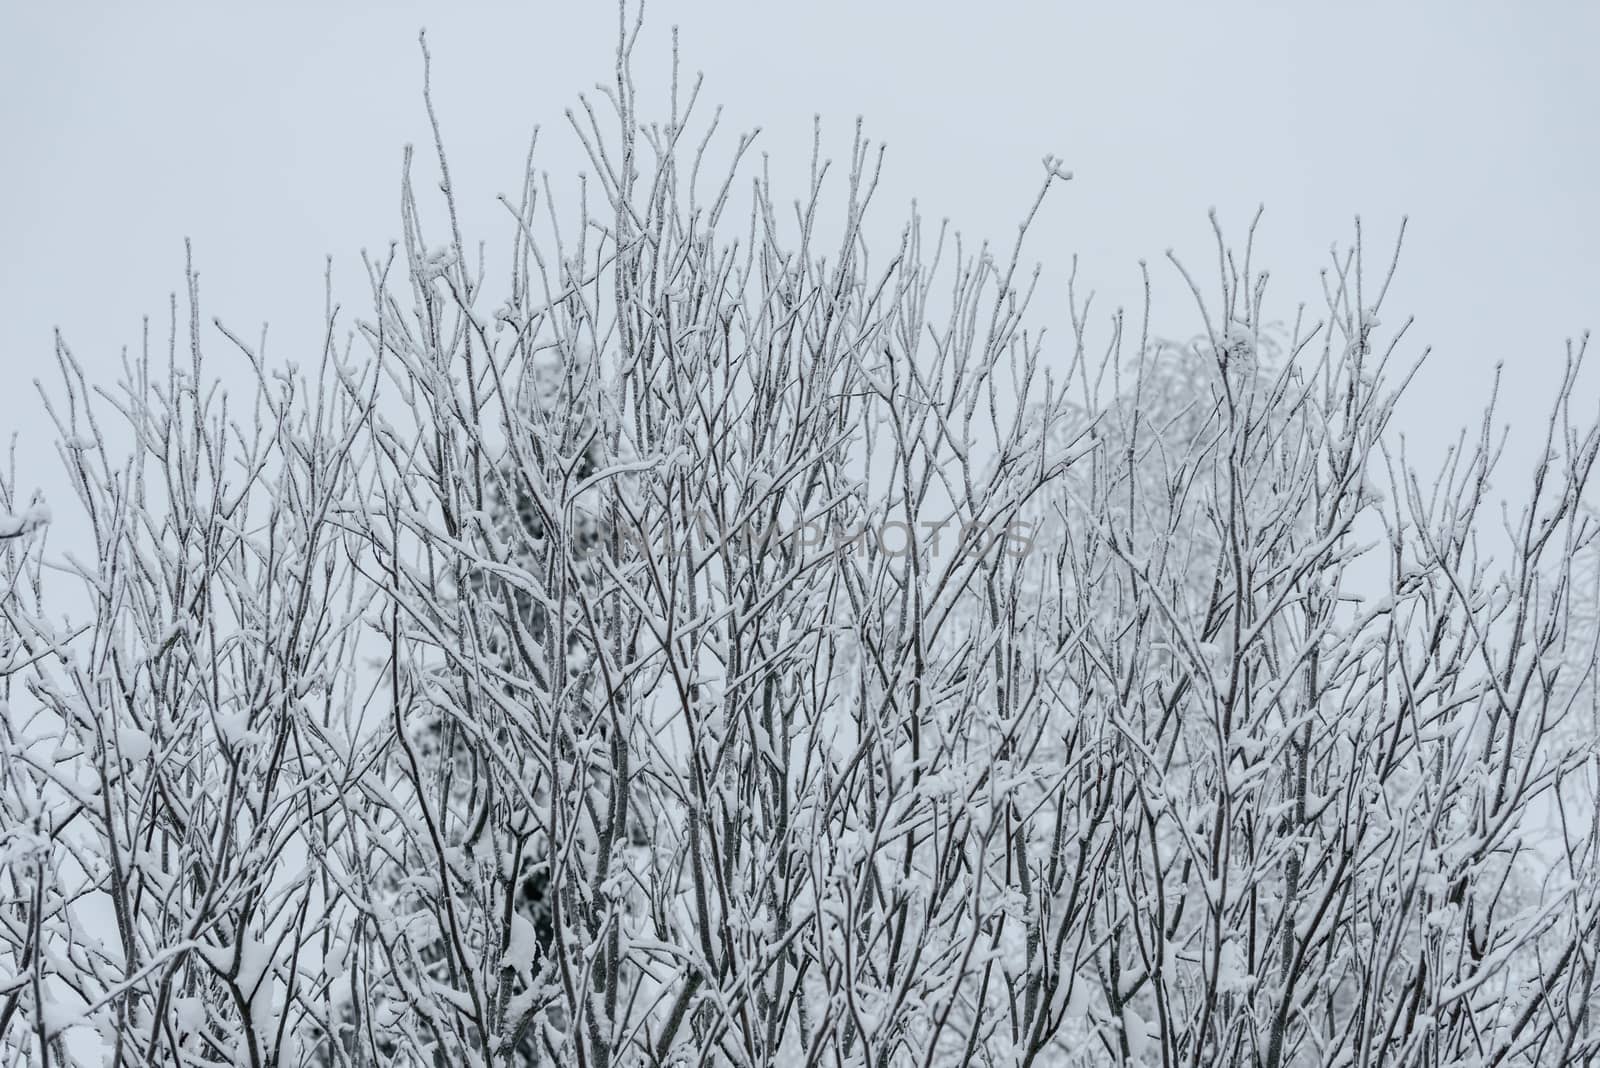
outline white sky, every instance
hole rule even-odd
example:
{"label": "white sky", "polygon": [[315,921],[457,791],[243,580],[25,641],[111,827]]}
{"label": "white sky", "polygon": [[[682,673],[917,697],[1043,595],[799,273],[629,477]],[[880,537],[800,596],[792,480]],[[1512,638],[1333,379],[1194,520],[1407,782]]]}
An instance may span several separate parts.
{"label": "white sky", "polygon": [[[663,90],[669,27],[681,27],[684,68],[706,73],[705,102],[724,104],[727,133],[760,125],[776,178],[795,196],[804,182],[813,113],[822,113],[827,154],[845,158],[856,115],[890,148],[875,218],[897,226],[912,195],[927,215],[1007,245],[1041,178],[1040,157],[1055,152],[1078,177],[1048,201],[1028,249],[1046,265],[1041,303],[1061,303],[1072,253],[1103,312],[1136,294],[1139,257],[1150,258],[1165,292],[1180,292],[1161,254],[1170,246],[1202,273],[1215,262],[1205,210],[1215,204],[1230,235],[1240,238],[1257,203],[1267,207],[1258,260],[1272,267],[1275,314],[1321,299],[1316,273],[1360,212],[1379,261],[1408,212],[1407,251],[1383,316],[1385,328],[1416,315],[1408,354],[1429,343],[1438,350],[1403,411],[1409,436],[1435,448],[1476,416],[1497,360],[1507,364],[1502,422],[1541,422],[1570,337],[1595,324],[1600,280],[1600,199],[1594,192],[1600,5],[1581,3],[1102,4],[871,2],[657,2],[646,9],[640,87]],[[399,161],[404,142],[430,157],[416,30],[428,26],[437,96],[468,237],[503,253],[510,232],[494,194],[516,192],[530,128],[544,126],[538,165],[560,180],[585,167],[562,112],[611,72],[616,13],[612,3],[274,3],[7,4],[0,15],[0,360],[0,436],[22,435],[23,493],[38,485],[63,504],[68,493],[31,377],[53,380],[51,329],[59,325],[93,377],[113,379],[121,344],[136,345],[145,312],[164,342],[167,293],[182,287],[183,237],[193,237],[205,308],[248,338],[271,323],[270,357],[314,359],[321,326],[324,256],[334,255],[336,290],[355,313],[367,310],[357,252],[399,237]],[[1172,337],[1196,333],[1200,322],[1186,306],[1155,325]],[[211,369],[231,379],[242,369],[219,337]],[[1524,452],[1500,485],[1511,494],[1526,489]]]}

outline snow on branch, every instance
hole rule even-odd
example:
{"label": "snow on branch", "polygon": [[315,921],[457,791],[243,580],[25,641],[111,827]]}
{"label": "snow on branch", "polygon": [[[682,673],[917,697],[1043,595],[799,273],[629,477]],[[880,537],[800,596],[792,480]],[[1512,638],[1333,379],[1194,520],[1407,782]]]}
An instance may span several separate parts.
{"label": "snow on branch", "polygon": [[[1196,299],[1163,340],[1134,344],[1119,315],[1099,335],[1074,285],[1066,293],[1072,336],[1042,341],[1020,273],[1028,227],[1009,252],[967,251],[913,213],[884,261],[866,255],[874,155],[857,135],[842,218],[820,208],[824,184],[750,181],[741,140],[712,185],[711,116],[644,121],[624,49],[606,97],[573,112],[603,195],[571,204],[540,203],[532,161],[493,272],[461,232],[450,183],[419,202],[406,156],[400,247],[369,267],[370,315],[348,323],[329,295],[325,359],[282,368],[203,314],[192,269],[168,353],[130,359],[121,389],[100,389],[61,343],[58,424],[76,498],[58,520],[93,546],[57,559],[33,533],[52,519],[40,497],[0,529],[0,1064],[768,1066],[1562,1064],[1600,1059],[1600,850],[1593,474],[1600,432],[1583,410],[1578,343],[1551,409],[1549,451],[1506,512],[1485,502],[1502,463],[1493,410],[1439,474],[1403,469],[1392,417],[1411,373],[1362,296],[1389,290],[1355,244],[1323,276],[1318,321],[1283,328],[1217,225],[1216,278],[1197,281],[1175,255],[1165,282]],[[219,347],[257,375],[248,421],[211,384]],[[1045,190],[1068,174],[1047,158]]]}

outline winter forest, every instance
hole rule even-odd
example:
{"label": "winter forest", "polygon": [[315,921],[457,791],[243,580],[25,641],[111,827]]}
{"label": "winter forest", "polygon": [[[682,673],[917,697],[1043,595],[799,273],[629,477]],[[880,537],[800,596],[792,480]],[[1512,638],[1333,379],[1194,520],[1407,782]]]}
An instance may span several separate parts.
{"label": "winter forest", "polygon": [[[58,439],[14,442],[0,479],[0,1064],[61,1066],[861,1066],[1559,1065],[1600,1063],[1600,722],[1596,710],[1600,552],[1593,486],[1600,416],[1580,339],[1569,344],[1533,469],[1506,471],[1490,394],[1440,466],[1412,463],[1393,412],[1423,354],[1386,298],[1402,241],[1352,229],[1317,279],[1267,282],[1253,226],[1144,268],[1145,289],[1176,290],[1188,312],[1167,324],[1039,284],[1027,222],[1071,175],[1049,156],[1013,242],[977,245],[913,211],[889,242],[868,225],[882,154],[859,133],[832,165],[819,145],[808,172],[769,173],[747,137],[723,133],[693,79],[635,83],[630,12],[605,89],[568,113],[591,164],[581,201],[553,198],[530,155],[500,233],[463,233],[430,82],[421,94],[441,184],[415,183],[408,148],[394,244],[327,283],[322,351],[286,359],[209,314],[193,271],[109,382],[87,374],[64,324],[44,394]],[[64,463],[75,496],[43,498],[20,458]],[[1030,317],[1039,301],[1066,305],[1070,331],[1039,333]],[[252,393],[217,388],[221,364],[251,367]],[[87,533],[88,555],[53,546],[68,523]]]}

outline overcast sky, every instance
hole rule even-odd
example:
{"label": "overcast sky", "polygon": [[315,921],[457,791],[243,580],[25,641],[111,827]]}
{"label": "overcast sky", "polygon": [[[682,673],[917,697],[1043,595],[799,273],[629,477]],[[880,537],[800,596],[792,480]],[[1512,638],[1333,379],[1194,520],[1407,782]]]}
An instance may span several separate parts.
{"label": "overcast sky", "polygon": [[[1059,305],[1074,252],[1082,286],[1101,290],[1104,312],[1136,292],[1139,258],[1151,259],[1164,292],[1176,293],[1166,247],[1201,268],[1214,262],[1207,207],[1240,239],[1257,204],[1267,207],[1257,260],[1272,267],[1271,311],[1284,318],[1321,295],[1316,274],[1359,212],[1374,246],[1385,252],[1403,214],[1412,221],[1384,327],[1416,315],[1407,353],[1437,349],[1404,412],[1408,434],[1436,448],[1479,410],[1498,360],[1507,366],[1503,422],[1541,421],[1563,360],[1563,343],[1600,319],[1600,201],[1595,188],[1600,5],[1589,3],[1184,3],[658,2],[649,6],[639,52],[645,111],[664,112],[669,27],[680,26],[684,68],[706,74],[706,102],[723,104],[728,132],[760,126],[775,178],[796,195],[804,182],[813,113],[823,116],[825,151],[844,158],[856,116],[889,148],[876,218],[894,225],[914,195],[928,216],[1008,243],[1054,152],[1077,176],[1046,204],[1028,252],[1046,266],[1041,301]],[[206,310],[249,336],[271,323],[273,357],[314,359],[321,323],[324,256],[334,256],[337,292],[357,310],[365,300],[357,253],[397,238],[401,146],[429,146],[416,33],[425,25],[434,57],[435,90],[468,235],[503,253],[510,233],[494,195],[516,192],[530,129],[544,126],[538,162],[562,188],[584,164],[562,113],[611,71],[617,11],[609,3],[174,3],[6,4],[0,19],[0,359],[8,372],[0,399],[0,433],[23,436],[24,484],[67,495],[30,378],[53,375],[51,329],[59,325],[93,376],[109,381],[146,312],[164,329],[167,293],[182,287],[183,237],[193,238]],[[1160,332],[1188,337],[1201,327],[1190,306],[1175,303]],[[215,372],[238,373],[219,343]]]}

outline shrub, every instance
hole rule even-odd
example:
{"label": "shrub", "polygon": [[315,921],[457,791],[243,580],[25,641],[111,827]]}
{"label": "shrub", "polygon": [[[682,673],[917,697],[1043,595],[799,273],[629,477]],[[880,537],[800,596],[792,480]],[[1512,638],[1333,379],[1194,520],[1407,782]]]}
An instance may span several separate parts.
{"label": "shrub", "polygon": [[[763,178],[744,229],[732,205],[744,140],[722,184],[699,185],[703,150],[690,113],[647,126],[622,49],[611,117],[581,128],[602,192],[559,237],[539,238],[532,165],[512,229],[508,279],[472,267],[446,180],[444,240],[433,244],[406,170],[403,244],[368,264],[374,308],[342,347],[336,309],[315,367],[279,369],[222,326],[206,332],[191,272],[186,359],[141,358],[100,400],[64,342],[53,408],[93,556],[50,572],[43,502],[1,522],[0,1047],[12,1061],[88,1064],[97,1045],[120,1064],[1141,1064],[1572,1063],[1600,1056],[1593,1014],[1600,914],[1593,731],[1578,728],[1595,675],[1592,627],[1572,599],[1595,533],[1582,501],[1600,437],[1573,409],[1582,346],[1574,347],[1507,552],[1485,551],[1493,420],[1428,483],[1392,453],[1399,332],[1384,339],[1359,232],[1315,325],[1271,326],[1262,276],[1238,272],[1219,231],[1220,300],[1196,299],[1204,332],[1183,345],[1132,337],[1119,316],[1097,367],[1075,292],[1070,346],[1022,331],[1032,290],[1017,266],[911,220],[877,268],[862,229],[876,166],[865,142],[854,143],[842,220],[825,224],[820,161],[790,226]],[[259,387],[242,414],[210,385],[217,336],[249,360]],[[91,615],[69,630],[56,608],[62,583],[80,585]],[[14,466],[0,506],[20,509]]]}

